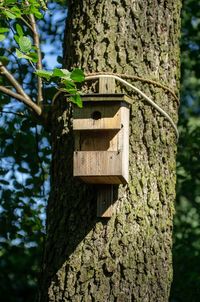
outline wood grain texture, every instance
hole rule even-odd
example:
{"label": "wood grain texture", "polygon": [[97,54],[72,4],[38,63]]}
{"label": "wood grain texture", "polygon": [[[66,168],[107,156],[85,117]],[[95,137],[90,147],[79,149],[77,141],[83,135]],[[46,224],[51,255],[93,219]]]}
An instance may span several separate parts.
{"label": "wood grain texture", "polygon": [[102,92],[103,94],[108,93],[115,93],[115,79],[111,78],[109,78],[103,77],[105,78],[100,78],[99,81],[99,91],[100,95]]}
{"label": "wood grain texture", "polygon": [[[106,180],[108,184],[118,184],[122,183],[126,183],[126,179],[122,176],[122,153],[117,151],[100,151],[102,152],[96,151],[75,151],[74,154],[74,176],[80,176],[84,181],[84,177],[87,177],[87,182],[94,183],[105,183]],[[105,181],[104,177],[106,177]]]}
{"label": "wood grain texture", "polygon": [[88,94],[81,95],[82,101],[85,102],[122,102],[122,101],[131,105],[133,103],[133,99],[127,95],[123,93],[100,93],[86,93]]}
{"label": "wood grain texture", "polygon": [[[83,108],[78,108],[77,105],[74,109],[73,122],[73,129],[76,130],[91,130],[89,131],[98,130],[121,129],[121,126],[120,103],[115,103],[111,104],[107,103],[103,103],[99,104],[95,102],[85,103]],[[97,111],[100,114],[101,118],[94,120],[93,116]]]}
{"label": "wood grain texture", "polygon": [[[83,181],[93,183],[103,183],[114,184],[126,183],[128,180],[129,158],[129,105],[123,102],[111,103],[107,102],[99,104],[94,102],[86,103],[83,108],[74,107],[73,125],[75,140],[74,167],[74,176],[79,176]],[[97,120],[93,119],[93,113],[99,113],[101,117]],[[115,151],[116,156],[111,157],[109,151]]]}
{"label": "wood grain texture", "polygon": [[114,203],[113,185],[104,185],[98,186],[97,190],[97,217],[109,218],[112,216]]}
{"label": "wood grain texture", "polygon": [[[116,130],[108,130],[106,131],[80,131],[79,134],[79,146],[80,147],[76,148],[76,151],[80,150],[83,151],[111,151],[118,151],[120,147],[119,137],[118,132],[120,131]],[[75,132],[75,137],[77,136],[77,132]]]}

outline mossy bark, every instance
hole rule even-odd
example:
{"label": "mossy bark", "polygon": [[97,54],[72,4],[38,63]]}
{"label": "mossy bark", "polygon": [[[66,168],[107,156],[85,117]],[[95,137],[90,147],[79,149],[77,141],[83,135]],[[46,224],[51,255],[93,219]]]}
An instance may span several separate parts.
{"label": "mossy bark", "polygon": [[[133,98],[130,126],[130,180],[128,185],[119,187],[119,197],[115,205],[113,216],[109,219],[96,218],[96,186],[83,184],[72,177],[73,137],[71,122],[72,109],[64,99],[56,100],[53,108],[52,123],[52,150],[53,148],[51,194],[47,211],[47,235],[40,300],[41,302],[50,301],[121,302],[130,301],[143,302],[147,301],[158,302],[167,302],[172,278],[172,221],[174,212],[176,137],[174,130],[168,121],[136,94],[127,91]],[[78,66],[89,72],[107,71],[133,75],[155,80],[170,86],[177,94],[179,75],[179,56],[180,0],[114,0],[110,1],[102,0],[69,1],[69,7],[64,55],[67,68]],[[178,103],[171,94],[156,86],[138,81],[134,84],[152,98],[177,122]],[[119,85],[118,90],[124,89]]]}

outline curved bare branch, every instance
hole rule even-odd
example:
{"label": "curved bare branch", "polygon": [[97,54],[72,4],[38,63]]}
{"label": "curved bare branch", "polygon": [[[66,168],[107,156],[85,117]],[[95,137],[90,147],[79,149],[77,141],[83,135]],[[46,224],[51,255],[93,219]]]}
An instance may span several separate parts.
{"label": "curved bare branch", "polygon": [[28,98],[17,93],[5,87],[0,85],[0,91],[7,95],[8,95],[22,102],[30,108],[38,115],[40,116],[42,113],[42,109],[36,104],[28,97]]}

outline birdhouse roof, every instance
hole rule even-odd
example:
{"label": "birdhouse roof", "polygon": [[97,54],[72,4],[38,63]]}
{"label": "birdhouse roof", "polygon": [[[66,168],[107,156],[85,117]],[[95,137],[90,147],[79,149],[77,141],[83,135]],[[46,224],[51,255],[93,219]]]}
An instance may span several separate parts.
{"label": "birdhouse roof", "polygon": [[132,104],[132,99],[128,96],[125,94],[109,94],[103,93],[105,94],[101,94],[95,93],[97,94],[89,94],[81,95],[81,97],[83,102],[113,102],[125,102],[129,104]]}

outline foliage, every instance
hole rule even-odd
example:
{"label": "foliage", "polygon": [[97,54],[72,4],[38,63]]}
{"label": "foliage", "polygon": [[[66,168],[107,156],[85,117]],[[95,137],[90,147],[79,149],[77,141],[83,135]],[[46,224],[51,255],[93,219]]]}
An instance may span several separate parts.
{"label": "foliage", "polygon": [[[37,294],[37,282],[40,270],[45,230],[44,224],[46,203],[48,198],[49,186],[49,173],[50,153],[49,136],[42,127],[38,125],[33,115],[27,110],[23,104],[19,103],[5,94],[0,93],[1,106],[0,109],[0,147],[1,151],[0,166],[0,227],[1,231],[0,238],[0,288],[1,296],[0,300],[7,302],[11,302],[34,301]],[[25,91],[35,99],[37,98],[37,79],[33,71],[33,66],[29,64],[27,60],[19,60],[14,53],[17,46],[16,41],[12,39],[13,34],[5,30],[7,36],[0,49],[1,61],[3,55],[5,63],[19,81]],[[41,44],[45,49],[45,43],[47,40],[53,45],[55,45],[56,52],[51,50],[51,55],[46,50],[46,57],[43,57],[43,67],[49,69],[47,62],[49,57],[53,57],[56,65],[56,57],[61,54],[56,50],[61,48],[61,43],[66,15],[65,9],[58,5],[50,3],[50,9],[57,11],[59,10],[59,15],[50,11],[44,15],[44,18],[39,20],[41,31]],[[48,83],[44,82],[44,92],[46,103],[52,98],[56,91],[55,87],[49,87]],[[15,28],[19,37],[22,33],[21,27],[24,33],[28,33],[27,29],[21,22]],[[10,83],[5,78],[0,77],[0,83],[10,88]],[[56,16],[56,25],[52,25]],[[15,26],[12,19],[12,28]]]}
{"label": "foliage", "polygon": [[[41,52],[36,24],[36,20],[44,19],[44,13],[47,9],[45,1],[29,0],[24,1],[16,0],[5,0],[0,2],[0,41],[13,36],[16,43],[14,45],[16,58],[27,60],[31,65],[35,71],[35,75],[45,79],[49,82],[53,82],[57,87],[60,83],[63,91],[72,95],[69,99],[80,107],[82,107],[82,102],[76,84],[77,83],[84,81],[84,75],[83,71],[77,68],[70,72],[67,70],[55,68],[53,71],[42,70]],[[5,62],[6,55],[1,53],[0,62]],[[4,48],[1,48],[1,52],[4,52]],[[42,82],[37,85],[41,86]],[[38,90],[42,88],[38,86]]]}
{"label": "foliage", "polygon": [[66,92],[72,96],[68,99],[74,103],[80,107],[82,107],[82,101],[80,95],[77,91],[76,84],[74,83],[79,83],[84,81],[84,75],[83,71],[77,68],[76,68],[71,72],[70,72],[66,69],[61,69],[55,68],[51,71],[45,70],[38,70],[35,72],[39,77],[44,78],[48,81],[53,81],[51,82],[57,83],[58,78],[63,88],[59,90],[65,92]]}
{"label": "foliage", "polygon": [[50,149],[45,140],[42,128],[33,123],[25,116],[15,116],[10,118],[9,113],[1,117],[0,134],[1,138],[0,145],[2,155],[0,172],[1,192],[0,197],[1,201],[0,210],[1,214],[0,221],[0,227],[1,231],[0,240],[0,245],[1,249],[0,256],[0,271],[1,297],[2,301],[33,301],[36,290],[35,288],[38,275],[38,268],[43,245],[44,229],[43,221],[47,190],[44,185],[48,178],[48,168],[50,156]]}
{"label": "foliage", "polygon": [[200,260],[200,175],[200,125],[199,121],[200,103],[200,94],[199,90],[200,78],[199,66],[200,62],[200,2],[193,0],[183,0],[182,21],[181,58],[182,67],[181,90],[181,101],[182,103],[180,111],[180,139],[178,148],[177,165],[177,187],[176,214],[174,224],[174,247],[173,251],[174,259],[174,279],[171,296],[173,301],[188,302],[186,301],[197,302],[200,298],[200,270],[199,266]]}

